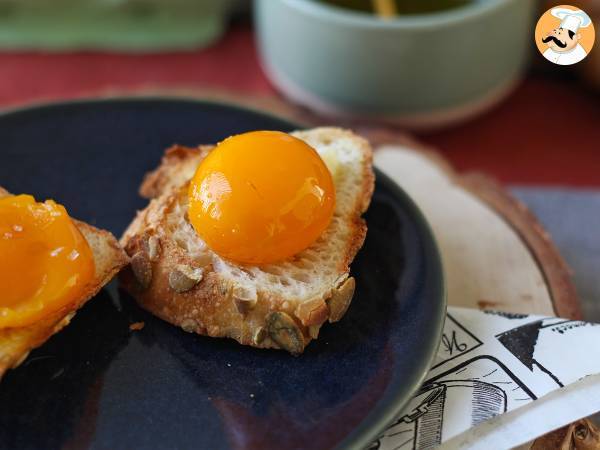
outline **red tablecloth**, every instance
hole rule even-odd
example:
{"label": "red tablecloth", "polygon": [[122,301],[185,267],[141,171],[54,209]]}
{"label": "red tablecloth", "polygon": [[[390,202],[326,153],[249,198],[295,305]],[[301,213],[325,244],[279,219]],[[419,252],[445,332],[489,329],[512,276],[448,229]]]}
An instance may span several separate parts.
{"label": "red tablecloth", "polygon": [[[575,83],[530,76],[507,101],[486,115],[454,129],[421,136],[424,141],[438,147],[455,166],[461,170],[476,169],[487,172],[508,183],[561,184],[575,186],[600,186],[600,103],[597,95]],[[15,53],[0,53],[0,106],[4,107],[41,99],[65,99],[113,89],[141,88],[145,86],[206,88],[211,86],[255,94],[272,94],[274,90],[260,69],[251,28],[237,25],[215,46],[202,51],[137,55],[86,52],[65,54]]]}

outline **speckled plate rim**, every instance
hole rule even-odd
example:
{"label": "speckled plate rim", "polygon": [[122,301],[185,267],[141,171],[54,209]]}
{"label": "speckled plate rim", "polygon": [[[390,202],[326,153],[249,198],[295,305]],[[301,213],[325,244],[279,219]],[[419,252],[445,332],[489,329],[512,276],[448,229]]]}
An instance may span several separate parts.
{"label": "speckled plate rim", "polygon": [[[428,336],[422,335],[424,354],[420,361],[416,361],[412,377],[397,384],[395,391],[380,399],[376,405],[367,416],[336,448],[340,450],[363,450],[376,440],[391,422],[401,414],[406,406],[422,385],[435,357],[441,340],[447,305],[447,296],[445,279],[440,252],[431,228],[421,211],[409,195],[390,178],[375,167],[376,179],[386,185],[387,188],[405,204],[416,225],[422,234],[425,260],[433,274],[432,279],[437,283],[433,288],[439,307],[430,313],[431,330],[435,331]],[[262,109],[220,100],[196,98],[178,94],[152,95],[135,93],[130,95],[115,95],[82,97],[63,101],[36,101],[27,104],[0,110],[0,119],[15,113],[26,113],[41,109],[66,107],[75,104],[120,102],[124,101],[146,103],[156,101],[173,101],[204,105],[216,105],[243,112],[260,115],[279,122],[285,123],[294,129],[301,129],[306,127],[285,117],[280,117]]]}

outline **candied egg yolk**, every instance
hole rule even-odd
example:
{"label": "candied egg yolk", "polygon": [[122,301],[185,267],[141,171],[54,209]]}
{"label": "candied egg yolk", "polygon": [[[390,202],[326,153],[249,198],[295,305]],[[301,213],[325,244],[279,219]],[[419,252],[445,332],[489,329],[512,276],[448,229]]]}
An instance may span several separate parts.
{"label": "candied egg yolk", "polygon": [[263,264],[284,260],[307,248],[320,236],[330,223],[333,213],[335,201],[335,192],[332,176],[318,153],[305,142],[282,132],[268,131],[256,131],[230,137],[217,145],[200,164],[189,186],[189,206],[188,217],[193,227],[211,249],[221,256],[236,262],[251,264]]}
{"label": "candied egg yolk", "polygon": [[94,277],[95,269],[93,255],[87,242],[70,218],[64,207],[50,200],[38,204],[31,195],[19,195],[0,198],[0,328],[28,326],[52,313],[68,307],[81,299],[88,284]]}

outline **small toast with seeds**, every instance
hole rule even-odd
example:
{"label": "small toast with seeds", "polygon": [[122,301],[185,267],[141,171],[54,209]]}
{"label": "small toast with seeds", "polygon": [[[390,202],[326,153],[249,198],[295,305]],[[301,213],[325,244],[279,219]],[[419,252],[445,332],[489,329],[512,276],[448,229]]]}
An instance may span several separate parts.
{"label": "small toast with seeds", "polygon": [[349,274],[349,266],[365,239],[367,228],[362,215],[369,206],[374,187],[371,148],[365,140],[350,131],[334,128],[318,128],[290,133],[316,150],[331,174],[336,193],[331,220],[318,238],[305,249],[285,260],[263,264],[236,263],[212,250],[194,229],[189,219],[189,184],[199,165],[214,148],[210,146],[191,148],[176,145],[167,150],[159,167],[145,177],[140,189],[141,195],[151,200],[148,206],[140,212],[121,238],[121,243],[131,259],[131,266],[121,273],[121,285],[148,311],[186,331],[214,337],[228,337],[253,347],[282,349],[294,354],[301,354],[312,339],[316,339],[323,323],[340,321],[348,308],[354,293],[355,281]]}

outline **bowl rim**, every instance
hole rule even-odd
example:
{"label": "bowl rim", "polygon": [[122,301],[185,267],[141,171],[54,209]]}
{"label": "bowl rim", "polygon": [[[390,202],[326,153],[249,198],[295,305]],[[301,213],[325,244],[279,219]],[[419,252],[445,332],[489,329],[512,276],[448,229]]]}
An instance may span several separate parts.
{"label": "bowl rim", "polygon": [[[525,4],[530,2],[526,0],[473,0],[465,5],[447,10],[431,13],[413,14],[405,16],[399,16],[389,19],[381,19],[374,15],[343,8],[314,0],[278,0],[283,4],[297,12],[306,14],[318,19],[325,20],[341,25],[346,25],[365,28],[387,29],[433,28],[442,25],[450,25],[461,24],[469,20],[474,20],[494,12],[500,8],[521,2]],[[261,3],[271,3],[272,0],[261,0]]]}

